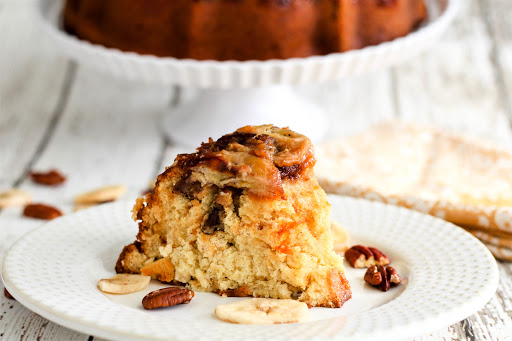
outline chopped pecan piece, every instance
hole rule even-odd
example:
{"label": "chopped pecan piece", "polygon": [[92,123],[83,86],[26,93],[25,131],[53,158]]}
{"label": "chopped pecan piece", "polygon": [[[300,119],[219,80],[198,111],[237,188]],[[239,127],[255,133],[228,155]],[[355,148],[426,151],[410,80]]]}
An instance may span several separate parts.
{"label": "chopped pecan piece", "polygon": [[38,203],[40,204],[30,204],[26,205],[23,211],[23,215],[27,217],[47,220],[51,220],[63,215],[61,211],[55,207]]}
{"label": "chopped pecan piece", "polygon": [[223,220],[225,215],[224,208],[218,204],[214,204],[206,220],[203,222],[201,230],[204,234],[211,235],[217,231],[224,231],[224,225]]}
{"label": "chopped pecan piece", "polygon": [[379,270],[378,272],[377,266],[372,266],[367,269],[367,270],[364,276],[364,280],[371,285],[376,286],[382,283],[382,275]]}
{"label": "chopped pecan piece", "polygon": [[381,265],[376,266],[372,266],[368,268],[365,274],[364,279],[369,284],[378,288],[382,291],[389,291],[390,287],[400,284],[401,280],[398,274],[394,268],[390,266],[385,267]]}
{"label": "chopped pecan piece", "polygon": [[244,286],[241,287],[236,289],[231,289],[223,290],[218,293],[220,296],[235,297],[248,297],[252,295],[252,293],[248,287]]}
{"label": "chopped pecan piece", "polygon": [[151,292],[144,297],[142,301],[142,304],[145,309],[153,309],[157,308],[174,306],[180,304],[185,304],[189,303],[194,296],[194,292],[190,290],[182,288],[174,287],[165,288]]}
{"label": "chopped pecan piece", "polygon": [[355,245],[345,251],[345,257],[351,266],[355,268],[362,268],[371,266],[376,265],[387,265],[390,263],[390,259],[381,251],[377,249],[372,247],[368,247],[360,245]]}
{"label": "chopped pecan piece", "polygon": [[50,186],[54,186],[59,185],[65,182],[67,178],[58,171],[54,169],[47,172],[31,172],[30,175],[33,181],[39,184]]}

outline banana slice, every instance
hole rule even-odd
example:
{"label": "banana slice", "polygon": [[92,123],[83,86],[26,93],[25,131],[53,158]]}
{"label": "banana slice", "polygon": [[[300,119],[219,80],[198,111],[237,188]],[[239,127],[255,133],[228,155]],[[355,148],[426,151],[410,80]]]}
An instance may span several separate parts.
{"label": "banana slice", "polygon": [[288,323],[301,322],[307,320],[308,316],[308,307],[306,303],[287,299],[277,299],[256,298],[245,300],[229,304],[218,305],[215,309],[215,313],[218,318],[227,322],[243,324],[267,324]]}
{"label": "banana slice", "polygon": [[337,223],[333,221],[331,221],[331,229],[333,236],[334,243],[333,250],[336,252],[343,252],[347,250],[345,249],[348,249],[350,245],[350,239],[348,234],[346,230]]}
{"label": "banana slice", "polygon": [[108,279],[101,279],[98,283],[98,287],[102,292],[114,294],[127,294],[135,292],[142,290],[147,287],[152,277],[148,276],[129,274],[118,274]]}
{"label": "banana slice", "polygon": [[112,185],[103,187],[75,196],[74,201],[75,205],[90,204],[96,204],[113,201],[117,200],[120,197],[126,192],[126,186],[122,185]]}
{"label": "banana slice", "polygon": [[17,189],[11,189],[9,190],[0,192],[0,209],[3,208],[13,206],[24,206],[30,203],[32,198],[30,194],[21,190]]}

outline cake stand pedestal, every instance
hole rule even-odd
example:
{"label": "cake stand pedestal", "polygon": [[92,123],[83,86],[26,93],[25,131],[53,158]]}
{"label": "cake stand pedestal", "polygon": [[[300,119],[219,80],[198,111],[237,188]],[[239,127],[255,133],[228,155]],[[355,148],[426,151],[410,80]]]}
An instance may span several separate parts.
{"label": "cake stand pedestal", "polygon": [[172,84],[203,89],[195,101],[171,110],[165,119],[165,130],[173,141],[190,146],[196,146],[210,137],[215,138],[248,124],[269,123],[289,127],[318,141],[326,133],[328,125],[325,111],[295,94],[292,85],[308,84],[335,80],[380,69],[407,60],[432,47],[447,28],[457,12],[457,7],[462,0],[427,0],[429,17],[422,27],[402,38],[357,50],[320,56],[282,60],[256,61],[202,61],[187,59],[164,58],[121,51],[89,43],[66,33],[62,28],[60,17],[64,0],[38,0],[38,10],[42,28],[64,53],[81,63],[91,65],[110,74],[128,79],[154,83]]}
{"label": "cake stand pedestal", "polygon": [[196,146],[210,137],[215,139],[244,125],[267,124],[272,124],[283,127],[287,126],[296,131],[302,132],[313,140],[320,140],[326,132],[328,127],[326,114],[323,109],[296,95],[292,87],[282,85],[243,89],[203,89],[196,99],[174,109],[165,118],[165,127],[167,135],[173,140],[189,146]]}

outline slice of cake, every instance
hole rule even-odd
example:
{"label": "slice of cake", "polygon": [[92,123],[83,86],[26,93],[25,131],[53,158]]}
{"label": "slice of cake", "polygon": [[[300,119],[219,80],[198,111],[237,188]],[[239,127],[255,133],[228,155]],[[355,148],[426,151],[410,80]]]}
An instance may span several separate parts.
{"label": "slice of cake", "polygon": [[116,265],[117,273],[143,273],[165,282],[182,283],[195,290],[215,292],[231,296],[245,296],[296,299],[311,306],[340,307],[351,297],[350,286],[344,274],[341,257],[333,253],[333,240],[331,232],[330,207],[325,194],[314,177],[313,168],[315,161],[312,143],[308,138],[290,130],[265,125],[243,127],[233,133],[201,145],[195,153],[178,155],[173,165],[158,177],[154,192],[138,199],[133,209],[134,217],[139,223],[138,240],[123,249]]}

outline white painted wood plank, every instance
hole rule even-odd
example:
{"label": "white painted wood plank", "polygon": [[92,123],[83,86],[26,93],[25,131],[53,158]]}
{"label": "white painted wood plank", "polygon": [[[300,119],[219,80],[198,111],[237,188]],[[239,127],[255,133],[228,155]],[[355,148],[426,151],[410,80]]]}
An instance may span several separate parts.
{"label": "white painted wood plank", "polygon": [[448,129],[476,136],[494,139],[512,146],[512,135],[506,121],[505,111],[499,100],[496,82],[491,61],[492,41],[489,36],[483,19],[480,15],[478,0],[462,1],[462,12],[451,30],[433,50],[416,59],[394,69],[396,73],[399,111],[402,117],[418,122],[435,124]]}
{"label": "white painted wood plank", "polygon": [[68,63],[53,47],[49,41],[41,37],[34,19],[34,15],[29,6],[9,2],[0,6],[0,80],[0,147],[0,181],[0,189],[10,188],[34,153],[44,134],[57,105],[65,77]]}
{"label": "white painted wood plank", "polygon": [[32,4],[36,2],[38,0],[0,0],[0,5],[20,4]]}
{"label": "white painted wood plank", "polygon": [[[129,188],[129,196],[136,194],[145,187],[159,155],[163,137],[160,127],[163,113],[169,101],[170,89],[166,87],[138,84],[118,79],[114,79],[90,69],[80,67],[65,114],[49,146],[34,168],[41,169],[56,167],[69,175],[68,183],[60,189],[58,195],[69,204],[73,196],[92,187],[115,183],[127,184]],[[37,193],[46,189],[27,183],[23,186]]]}
{"label": "white painted wood plank", "polygon": [[494,50],[495,54],[493,61],[496,67],[498,73],[496,76],[502,98],[503,105],[506,109],[510,120],[512,121],[512,23],[512,2],[508,0],[496,0],[490,1],[480,0],[481,8],[484,13],[490,31],[493,36]]}
{"label": "white painted wood plank", "polygon": [[[160,149],[163,139],[159,126],[161,115],[168,103],[170,91],[166,88],[136,84],[114,79],[85,68],[80,68],[71,92],[67,108],[48,146],[43,152],[33,169],[45,170],[55,167],[68,176],[68,180],[63,186],[52,188],[36,185],[29,180],[24,181],[20,187],[33,194],[35,200],[57,206],[67,213],[72,212],[72,199],[76,194],[100,186],[111,184],[124,184],[128,187],[127,200],[134,200],[147,185],[161,153]],[[15,229],[1,229],[3,245],[9,245],[22,234],[38,226],[41,222],[20,217],[20,209],[13,208],[4,211],[0,218],[3,225],[13,225]],[[43,328],[44,319],[31,319],[32,313],[20,307],[19,316],[7,311],[5,318],[11,322],[5,325],[0,320],[0,331],[7,340],[11,337],[16,338],[19,332],[18,327],[28,321],[38,328]],[[50,334],[57,335],[59,339],[67,339],[68,330],[60,327],[47,328],[41,336],[51,339]],[[82,334],[76,339],[84,339]]]}
{"label": "white painted wood plank", "polygon": [[[442,127],[476,136],[493,139],[509,146],[512,142],[510,127],[507,117],[507,109],[500,97],[500,91],[493,62],[493,40],[486,26],[478,1],[464,2],[463,12],[452,30],[434,50],[416,60],[395,68],[397,82],[398,108],[402,117],[419,122],[432,123]],[[511,296],[510,285],[511,276],[505,273],[511,266],[507,263],[500,263],[501,279],[497,293],[484,308],[461,323],[451,326],[447,331],[441,330],[429,336],[418,338],[418,340],[428,340],[439,339],[448,340],[457,339],[490,340],[502,339],[507,335],[512,335],[512,325],[510,305]]]}
{"label": "white painted wood plank", "polygon": [[[51,119],[56,114],[55,110],[60,97],[68,63],[51,45],[46,39],[42,39],[37,28],[30,8],[20,2],[4,2],[0,3],[0,71],[0,150],[0,189],[11,187],[13,183],[23,172],[25,167],[36,151],[45,134]],[[0,298],[0,339],[11,340],[49,340],[54,339],[55,332],[64,329],[31,312],[18,303],[5,298],[2,291]],[[0,259],[3,259],[3,252],[12,238],[7,238],[6,234],[17,230],[19,219],[19,208],[0,213]],[[72,340],[86,340],[87,336],[82,338],[74,332],[65,329],[61,339]],[[39,225],[39,222],[27,221],[26,229]],[[5,332],[8,325],[11,332]]]}
{"label": "white painted wood plank", "polygon": [[[35,200],[59,206],[66,214],[72,210],[72,198],[78,193],[102,185],[116,183],[126,184],[129,189],[126,198],[132,199],[145,188],[154,171],[163,139],[159,127],[161,115],[168,103],[170,88],[144,85],[117,80],[84,68],[79,71],[63,116],[47,147],[33,167],[42,170],[56,167],[68,176],[68,183],[58,188],[51,188],[34,185],[29,179],[20,186],[34,195]],[[8,75],[18,81],[20,86],[11,82],[1,87],[19,96],[9,102],[6,113],[23,109],[27,124],[12,123],[12,118],[8,120],[8,133],[22,140],[43,129],[50,116],[39,115],[39,111],[46,107],[50,115],[56,105],[55,101],[46,101],[55,80],[52,74],[55,70],[34,57],[40,51],[27,48],[39,35],[27,35],[25,51],[19,52],[27,59],[25,69],[21,63],[19,70],[14,70]],[[46,339],[88,339],[87,335],[76,334],[46,321],[15,303],[13,308],[1,308],[0,333],[6,339],[17,339],[24,335]],[[0,216],[0,252],[21,235],[40,225],[40,221],[22,218],[20,207],[3,210]],[[1,153],[9,153],[1,164],[7,166],[10,160],[20,156],[25,159],[18,160],[19,167],[8,166],[13,176],[3,178],[8,185],[18,176],[32,154],[32,149],[14,150],[1,148]],[[24,83],[33,84],[36,90],[27,91]],[[7,15],[15,17],[14,8],[10,8]],[[58,54],[50,46],[48,54]],[[39,70],[39,74],[32,76],[32,69]],[[27,103],[31,105],[28,110],[20,103]],[[41,138],[33,140],[34,149]],[[3,305],[7,301],[2,295],[0,301]],[[2,133],[1,138],[12,138]],[[41,328],[41,332],[32,332]]]}
{"label": "white painted wood plank", "polygon": [[[144,170],[149,169],[149,173],[153,173],[161,139],[160,133],[157,128],[159,112],[167,104],[168,89],[158,89],[121,82],[104,80],[103,76],[92,73],[92,76],[84,76],[75,89],[74,99],[68,106],[65,118],[35,168],[56,167],[66,168],[70,181],[64,187],[53,190],[33,185],[30,181],[26,181],[22,186],[33,194],[36,200],[55,204],[68,213],[71,209],[71,198],[77,192],[114,180],[130,185],[130,198],[146,186],[148,174]],[[7,39],[1,39],[1,96],[0,145],[10,148],[0,148],[1,157],[0,168],[1,185],[8,187],[20,175],[37,148],[45,132],[45,128],[55,110],[67,62],[48,42],[39,35],[32,16],[27,7],[15,2],[1,3],[0,12],[0,30]],[[6,339],[71,340],[87,340],[90,336],[77,333],[49,322],[24,308],[19,303],[5,299],[2,294],[0,298],[0,338]],[[22,234],[40,225],[40,221],[20,218],[21,208],[11,208],[3,211],[0,216],[0,260],[5,248]],[[83,141],[76,135],[82,135]],[[65,164],[58,163],[65,159]]]}
{"label": "white painted wood plank", "polygon": [[[22,341],[34,340],[43,341],[58,340],[81,341],[88,340],[88,335],[81,334],[57,325],[40,316],[29,311],[16,301],[10,300],[4,298],[0,300],[0,340],[18,340]],[[8,319],[9,328],[11,332],[7,332],[2,329],[2,324],[7,324]]]}
{"label": "white painted wood plank", "polygon": [[[508,117],[508,128],[512,123],[512,2],[505,0],[496,0],[490,1],[480,0],[480,11],[487,25],[487,29],[492,39],[491,62],[494,68],[494,76],[496,84],[499,103]],[[476,338],[488,335],[492,339],[500,340],[512,339],[512,262],[500,262],[500,283],[496,295],[476,317],[481,318],[480,323],[475,323],[474,327]]]}
{"label": "white painted wood plank", "polygon": [[[386,120],[393,119],[396,115],[396,110],[393,97],[393,86],[389,70],[383,70],[369,74],[351,77],[334,82],[297,87],[297,91],[300,95],[308,98],[326,111],[329,121],[329,128],[326,139],[331,139],[356,133],[362,131],[370,126]],[[314,116],[310,119],[314,120]]]}

